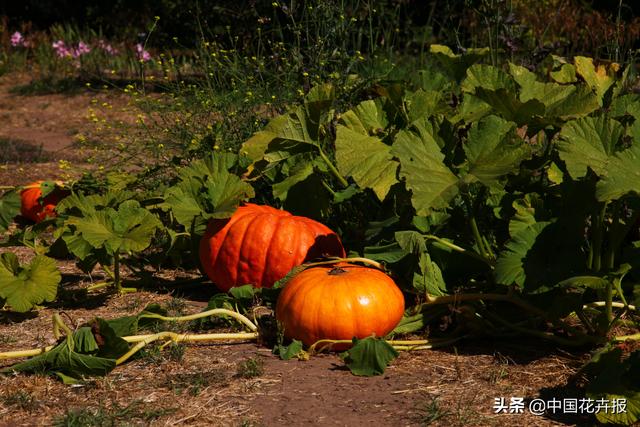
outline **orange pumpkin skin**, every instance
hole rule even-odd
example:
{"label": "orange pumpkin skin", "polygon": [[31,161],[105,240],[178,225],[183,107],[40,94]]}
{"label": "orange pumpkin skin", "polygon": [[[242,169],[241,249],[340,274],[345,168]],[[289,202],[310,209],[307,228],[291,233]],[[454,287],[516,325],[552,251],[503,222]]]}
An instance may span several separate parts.
{"label": "orange pumpkin skin", "polygon": [[309,260],[323,256],[338,256],[343,257],[345,253],[339,238],[332,230],[320,223],[311,219],[293,215],[288,212],[270,207],[251,204],[247,204],[238,208],[230,219],[209,221],[207,230],[200,243],[199,253],[201,264],[209,278],[221,290],[227,292],[231,287],[249,284],[259,287],[271,287],[277,281],[284,277],[292,268]]}
{"label": "orange pumpkin skin", "polygon": [[[383,337],[393,330],[401,320],[404,310],[404,296],[393,280],[380,270],[351,264],[340,263],[332,266],[320,266],[307,269],[292,278],[285,286],[279,296],[276,307],[276,319],[283,325],[285,337],[301,340],[305,345],[310,345],[322,339],[341,340],[350,340],[354,337],[361,339],[372,335]],[[350,347],[349,345],[340,345],[333,348],[338,350]]]}
{"label": "orange pumpkin skin", "polygon": [[58,202],[68,195],[68,192],[62,190],[56,189],[47,195],[41,203],[38,199],[42,196],[40,185],[43,181],[38,181],[25,186],[21,193],[21,215],[26,218],[38,223],[49,217],[56,217],[55,208]]}

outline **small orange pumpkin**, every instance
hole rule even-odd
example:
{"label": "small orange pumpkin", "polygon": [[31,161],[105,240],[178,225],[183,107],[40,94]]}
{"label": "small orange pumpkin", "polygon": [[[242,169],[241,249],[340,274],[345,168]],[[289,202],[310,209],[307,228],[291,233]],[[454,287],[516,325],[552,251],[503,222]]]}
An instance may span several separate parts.
{"label": "small orange pumpkin", "polygon": [[68,195],[68,192],[57,188],[47,195],[42,201],[39,200],[42,195],[41,184],[45,181],[37,181],[23,187],[21,194],[21,215],[26,218],[38,223],[49,217],[55,217],[55,208],[58,202],[59,202]]}
{"label": "small orange pumpkin", "polygon": [[247,204],[238,208],[231,218],[210,221],[205,234],[200,243],[199,255],[202,267],[213,283],[221,290],[227,292],[231,287],[249,284],[259,287],[269,287],[282,278],[294,267],[312,259],[324,256],[336,256],[343,257],[345,253],[339,238],[332,230],[320,223],[305,217],[295,216],[288,212],[270,207],[251,204]]}
{"label": "small orange pumpkin", "polygon": [[346,263],[340,263],[335,265],[311,267],[294,276],[284,287],[278,299],[276,307],[276,319],[283,325],[285,337],[301,340],[305,345],[310,345],[322,339],[341,340],[350,340],[354,337],[361,339],[372,335],[383,337],[393,330],[401,320],[404,310],[404,296],[393,280],[383,272],[377,269]]}

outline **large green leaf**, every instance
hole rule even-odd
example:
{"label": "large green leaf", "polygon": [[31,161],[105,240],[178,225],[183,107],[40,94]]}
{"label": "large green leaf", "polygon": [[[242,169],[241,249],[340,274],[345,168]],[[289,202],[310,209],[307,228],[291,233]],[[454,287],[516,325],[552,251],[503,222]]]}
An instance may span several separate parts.
{"label": "large green leaf", "polygon": [[389,124],[389,120],[387,114],[384,110],[384,103],[383,98],[377,98],[374,100],[367,100],[362,102],[352,109],[340,115],[340,124],[362,135],[376,135],[385,130]]}
{"label": "large green leaf", "polygon": [[405,179],[407,188],[412,191],[412,204],[419,215],[428,215],[431,210],[447,207],[452,199],[458,194],[458,179],[448,167],[443,163],[444,157],[435,139],[431,136],[425,133],[419,136],[412,132],[403,130],[399,132],[393,145],[391,153],[399,159],[401,165],[400,172],[400,177]]}
{"label": "large green leaf", "polygon": [[0,256],[0,296],[14,311],[23,312],[31,310],[34,306],[43,302],[50,302],[55,300],[57,293],[58,286],[61,280],[61,275],[54,260],[42,255],[37,255],[27,266],[19,266],[18,259],[14,253],[5,253]]}
{"label": "large green leaf", "polygon": [[388,364],[398,356],[398,352],[390,345],[385,340],[380,338],[369,337],[364,339],[353,338],[353,347],[343,354],[342,356],[352,373],[359,376],[373,376],[383,374]]}
{"label": "large green leaf", "polygon": [[458,54],[454,54],[452,50],[448,47],[443,45],[432,44],[430,47],[430,52],[443,67],[455,80],[459,81],[463,79],[468,68],[472,65],[480,60],[484,57],[489,54],[489,48],[473,49],[467,49],[464,53]]}
{"label": "large green leaf", "polygon": [[[589,376],[591,380],[587,386],[586,395],[595,405],[598,400],[607,402],[607,408],[596,412],[596,418],[602,423],[609,423],[619,425],[635,425],[640,419],[640,351],[634,351],[624,360],[621,347],[608,345],[598,351],[583,369]],[[614,400],[620,405],[613,406]]]}
{"label": "large green leaf", "polygon": [[476,123],[470,129],[467,142],[464,146],[464,150],[467,156],[468,165],[467,166],[468,174],[466,178],[468,182],[476,180],[488,186],[495,186],[501,177],[518,171],[521,162],[531,156],[532,150],[515,132],[515,124],[493,115],[487,117]]}
{"label": "large green leaf", "polygon": [[491,106],[493,110],[506,119],[515,122],[519,125],[523,125],[532,121],[534,117],[543,116],[545,113],[545,107],[543,103],[536,99],[530,99],[525,102],[518,100],[514,92],[501,88],[494,90],[486,89],[482,87],[476,88],[475,96]]}
{"label": "large green leaf", "polygon": [[336,148],[336,158],[338,169],[342,175],[352,177],[360,188],[371,188],[380,200],[384,200],[392,185],[397,182],[396,175],[398,164],[393,158],[390,146],[382,142],[379,138],[359,133],[343,125],[337,125]]}
{"label": "large green leaf", "polygon": [[480,87],[491,90],[505,89],[510,92],[515,93],[516,89],[515,83],[512,77],[497,67],[481,64],[475,64],[466,71],[467,76],[460,86],[463,92],[474,93],[476,89]]}
{"label": "large green leaf", "polygon": [[605,94],[610,87],[615,83],[616,79],[615,75],[617,70],[617,64],[613,64],[608,67],[603,65],[595,66],[592,58],[577,56],[574,59],[576,71],[595,92],[597,95],[601,105]]}
{"label": "large green leaf", "polygon": [[557,103],[568,97],[575,89],[572,85],[562,85],[555,83],[544,83],[537,80],[536,74],[521,66],[510,63],[510,72],[520,87],[520,101],[527,102],[528,100],[535,99],[543,103],[547,107]]}
{"label": "large green leaf", "polygon": [[314,173],[314,161],[313,156],[309,153],[303,153],[303,154],[292,156],[287,162],[291,165],[287,171],[288,176],[283,180],[272,185],[273,196],[283,201],[287,199],[289,189],[296,184],[305,180],[312,174]]}
{"label": "large green leaf", "polygon": [[625,130],[620,123],[604,116],[597,117],[586,117],[568,122],[562,127],[557,144],[560,157],[565,163],[570,176],[575,179],[584,177],[589,169],[593,170],[598,176],[605,176],[610,169],[610,161]]}
{"label": "large green leaf", "polygon": [[[529,253],[533,248],[539,235],[552,223],[548,222],[538,222],[519,230],[507,244],[504,251],[500,254],[495,266],[495,277],[497,282],[502,284],[509,285],[514,283],[523,288],[527,279],[527,257]],[[545,265],[538,265],[533,267],[544,269]]]}
{"label": "large green leaf", "polygon": [[606,201],[618,199],[629,193],[634,193],[640,196],[640,141],[637,141],[632,147],[623,151],[617,153],[612,157],[608,163],[608,172],[596,186],[596,195],[599,201]]}
{"label": "large green leaf", "polygon": [[13,219],[20,213],[21,202],[20,195],[14,191],[10,191],[3,194],[0,198],[0,232],[4,231],[8,229],[9,225],[13,223]]}
{"label": "large green leaf", "polygon": [[427,294],[431,296],[441,296],[446,295],[446,285],[440,268],[431,258],[428,252],[424,252],[420,254],[419,263],[420,272],[414,272],[412,284],[414,289],[423,294]]}
{"label": "large green leaf", "polygon": [[121,204],[117,211],[111,208],[96,212],[84,218],[78,219],[75,223],[77,230],[88,243],[95,248],[105,247],[112,254],[118,251],[127,252],[138,252],[147,248],[150,244],[155,231],[162,223],[150,211],[141,207],[137,201],[130,200]]}

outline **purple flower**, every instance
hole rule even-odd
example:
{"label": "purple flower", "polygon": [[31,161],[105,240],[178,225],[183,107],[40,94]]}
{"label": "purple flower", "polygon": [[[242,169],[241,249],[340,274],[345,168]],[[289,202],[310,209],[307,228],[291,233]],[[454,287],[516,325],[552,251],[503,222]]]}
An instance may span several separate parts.
{"label": "purple flower", "polygon": [[25,46],[25,41],[23,36],[20,32],[16,31],[12,35],[10,39],[11,44],[13,47],[24,46]]}
{"label": "purple flower", "polygon": [[149,61],[152,58],[150,53],[144,49],[143,45],[141,43],[137,43],[139,44],[136,44],[136,55],[139,60],[145,62]]}
{"label": "purple flower", "polygon": [[68,57],[72,56],[72,52],[70,48],[66,46],[65,42],[61,40],[52,43],[52,47],[53,47],[58,57],[65,58],[63,57]]}
{"label": "purple flower", "polygon": [[80,40],[77,47],[73,50],[72,54],[73,58],[77,58],[85,54],[90,53],[91,49],[88,45],[81,41]]}

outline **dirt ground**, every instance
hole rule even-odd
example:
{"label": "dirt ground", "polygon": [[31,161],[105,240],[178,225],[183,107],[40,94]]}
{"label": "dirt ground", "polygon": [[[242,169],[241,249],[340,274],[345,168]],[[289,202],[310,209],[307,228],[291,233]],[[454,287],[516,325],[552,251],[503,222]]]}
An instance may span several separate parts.
{"label": "dirt ground", "polygon": [[[0,426],[62,425],[263,426],[296,425],[357,426],[365,425],[386,426],[516,426],[592,425],[589,419],[534,415],[525,409],[523,414],[495,414],[493,408],[495,398],[521,397],[527,401],[538,398],[582,397],[566,383],[588,357],[535,343],[499,342],[465,342],[444,349],[402,353],[381,377],[365,378],[353,376],[335,354],[318,355],[307,361],[280,361],[270,350],[255,343],[198,344],[160,351],[149,350],[145,356],[118,367],[106,377],[90,379],[78,386],[68,386],[51,377],[32,375],[0,376]],[[0,185],[15,185],[38,179],[65,179],[70,173],[64,162],[74,163],[74,170],[94,167],[84,161],[87,155],[75,143],[79,135],[89,135],[93,125],[87,112],[95,98],[116,105],[126,105],[126,99],[116,93],[85,91],[73,94],[31,95],[23,96],[10,92],[11,87],[26,83],[24,77],[0,76]],[[79,325],[96,316],[111,318],[137,313],[150,302],[161,303],[187,314],[201,311],[215,291],[208,282],[195,287],[171,289],[171,280],[184,272],[163,272],[162,286],[120,296],[98,293],[87,298],[73,299],[73,290],[90,283],[90,278],[82,273],[69,261],[59,261],[63,276],[62,290],[69,296],[29,317],[0,313],[0,351],[36,348],[52,344],[51,315],[60,311],[68,325]],[[32,256],[26,248],[5,248],[0,251],[13,251],[25,260]],[[13,362],[0,360],[0,368]]]}

